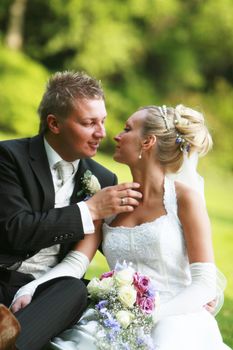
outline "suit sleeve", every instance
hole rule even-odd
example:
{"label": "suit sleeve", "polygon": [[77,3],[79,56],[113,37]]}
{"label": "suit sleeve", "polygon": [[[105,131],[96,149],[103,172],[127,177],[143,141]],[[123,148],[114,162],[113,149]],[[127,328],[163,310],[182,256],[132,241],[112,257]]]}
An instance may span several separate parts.
{"label": "suit sleeve", "polygon": [[[0,253],[15,254],[26,256],[32,252],[51,246],[58,243],[67,243],[76,242],[84,237],[80,211],[76,204],[61,208],[53,208],[54,203],[44,210],[39,207],[38,203],[43,202],[42,193],[38,183],[35,187],[35,195],[29,193],[28,181],[25,175],[25,171],[10,151],[0,146]],[[33,176],[33,173],[28,171],[28,177]],[[111,182],[115,182],[113,174]],[[38,196],[42,197],[38,201]]]}

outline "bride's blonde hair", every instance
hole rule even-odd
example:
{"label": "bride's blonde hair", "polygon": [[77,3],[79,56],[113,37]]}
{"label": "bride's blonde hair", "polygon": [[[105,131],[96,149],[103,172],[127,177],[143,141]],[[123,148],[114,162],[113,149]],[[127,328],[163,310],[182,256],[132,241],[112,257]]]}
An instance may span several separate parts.
{"label": "bride's blonde hair", "polygon": [[184,153],[191,154],[196,151],[200,156],[204,156],[212,147],[212,139],[204,122],[203,114],[197,111],[182,105],[177,105],[175,108],[163,106],[162,107],[154,106],[146,106],[139,109],[142,110],[146,110],[146,114],[143,126],[143,132],[142,130],[143,137],[150,135],[155,135],[157,139],[157,147],[156,149],[159,160],[168,172],[176,172],[182,166]]}

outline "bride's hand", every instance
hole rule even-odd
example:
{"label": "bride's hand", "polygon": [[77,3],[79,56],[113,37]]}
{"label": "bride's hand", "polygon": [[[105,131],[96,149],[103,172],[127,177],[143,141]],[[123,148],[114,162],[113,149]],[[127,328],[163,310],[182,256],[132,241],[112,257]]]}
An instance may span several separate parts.
{"label": "bride's hand", "polygon": [[11,305],[11,309],[13,313],[14,313],[25,307],[29,304],[30,304],[31,300],[32,300],[32,296],[30,295],[24,295],[22,296],[21,296],[15,300],[13,304]]}

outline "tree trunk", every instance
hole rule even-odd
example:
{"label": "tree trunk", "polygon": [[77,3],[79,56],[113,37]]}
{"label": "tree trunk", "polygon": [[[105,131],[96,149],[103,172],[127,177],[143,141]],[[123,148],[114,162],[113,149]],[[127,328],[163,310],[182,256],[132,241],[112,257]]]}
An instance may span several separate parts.
{"label": "tree trunk", "polygon": [[8,28],[6,36],[6,45],[11,49],[15,50],[19,50],[22,48],[23,44],[23,34],[24,16],[26,5],[27,0],[14,0],[11,6],[10,5],[9,15]]}

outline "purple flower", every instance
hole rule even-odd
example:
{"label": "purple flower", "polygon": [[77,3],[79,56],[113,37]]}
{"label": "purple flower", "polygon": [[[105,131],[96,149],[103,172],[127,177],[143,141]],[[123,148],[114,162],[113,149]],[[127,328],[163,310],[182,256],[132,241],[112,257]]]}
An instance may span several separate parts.
{"label": "purple flower", "polygon": [[144,344],[144,339],[140,337],[138,337],[137,340],[137,344],[140,346]]}
{"label": "purple flower", "polygon": [[104,273],[100,276],[100,280],[103,280],[101,279],[112,277],[115,271],[114,270]]}
{"label": "purple flower", "polygon": [[151,282],[149,285],[149,286],[148,290],[146,294],[148,295],[146,296],[152,297],[153,297],[153,298],[157,296],[157,292],[156,289],[155,284]]}
{"label": "purple flower", "polygon": [[155,297],[156,293],[157,292],[153,289],[149,289],[146,294],[147,294],[148,297],[153,297],[151,298]]}
{"label": "purple flower", "polygon": [[96,307],[99,311],[106,307],[106,306],[108,303],[108,301],[107,300],[104,300],[100,301],[97,305],[96,303]]}
{"label": "purple flower", "polygon": [[124,259],[123,263],[121,263],[117,261],[115,267],[115,271],[117,271],[117,272],[128,268],[129,266]]}
{"label": "purple flower", "polygon": [[137,344],[138,346],[142,346],[144,345],[149,350],[156,350],[157,348],[153,343],[153,341],[150,335],[145,334],[141,334],[143,335],[137,337],[136,342],[137,340]]}
{"label": "purple flower", "polygon": [[154,299],[150,297],[141,296],[138,293],[136,302],[139,307],[141,310],[142,311],[147,314],[151,314],[153,310],[155,305],[154,303]]}
{"label": "purple flower", "polygon": [[145,345],[146,345],[148,350],[154,350],[158,349],[156,345],[154,345],[153,341],[151,337],[152,336],[146,335],[145,334],[144,341]]}
{"label": "purple flower", "polygon": [[114,341],[116,337],[116,334],[113,332],[109,332],[109,334],[108,332],[106,336],[109,341]]}
{"label": "purple flower", "polygon": [[149,277],[143,275],[137,272],[136,271],[133,277],[133,281],[135,289],[142,295],[148,291],[150,283],[150,281]]}
{"label": "purple flower", "polygon": [[118,322],[112,317],[110,315],[110,317],[104,320],[104,325],[109,328],[111,328],[116,332],[118,332],[120,330],[120,326]]}

